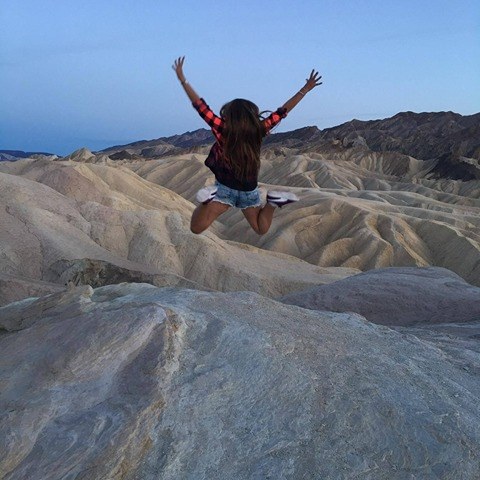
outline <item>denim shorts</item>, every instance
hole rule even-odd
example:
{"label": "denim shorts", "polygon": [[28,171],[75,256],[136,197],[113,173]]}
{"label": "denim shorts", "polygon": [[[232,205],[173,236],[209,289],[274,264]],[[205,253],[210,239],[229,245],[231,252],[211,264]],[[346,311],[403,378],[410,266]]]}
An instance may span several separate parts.
{"label": "denim shorts", "polygon": [[242,209],[261,206],[262,204],[258,186],[253,191],[241,191],[229,188],[216,180],[215,183],[217,187],[217,191],[212,201],[216,201],[225,204]]}

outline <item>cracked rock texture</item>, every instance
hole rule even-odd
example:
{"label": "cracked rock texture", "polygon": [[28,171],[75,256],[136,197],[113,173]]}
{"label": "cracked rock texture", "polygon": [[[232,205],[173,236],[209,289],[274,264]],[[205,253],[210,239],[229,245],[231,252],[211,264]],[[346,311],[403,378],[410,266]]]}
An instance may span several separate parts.
{"label": "cracked rock texture", "polygon": [[145,283],[124,283],[99,287],[83,286],[37,298],[27,298],[0,308],[0,478],[7,480],[97,479],[246,479],[423,479],[480,479],[480,413],[479,350],[464,342],[452,328],[443,327],[422,335],[418,327],[399,331],[368,322],[358,314],[308,310],[245,292],[219,293],[172,287],[161,288]]}

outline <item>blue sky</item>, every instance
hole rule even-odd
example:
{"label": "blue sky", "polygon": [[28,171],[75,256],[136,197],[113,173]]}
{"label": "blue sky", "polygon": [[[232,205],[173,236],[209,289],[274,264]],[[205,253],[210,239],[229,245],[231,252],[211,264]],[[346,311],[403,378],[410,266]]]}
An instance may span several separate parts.
{"label": "blue sky", "polygon": [[325,84],[309,93],[276,130],[285,131],[310,125],[326,128],[355,118],[364,119],[385,118],[401,111],[435,111],[450,110],[463,114],[480,112],[480,2],[463,0],[345,1],[268,1],[256,0],[238,1],[86,0],[1,0],[0,8],[0,148],[43,151],[65,154],[83,146],[96,150],[112,145],[182,133],[204,126],[179,86],[171,66],[176,56],[185,55],[185,75],[198,92],[216,110],[232,98],[243,97],[254,101],[262,109],[276,109],[300,88],[312,68],[319,69]]}

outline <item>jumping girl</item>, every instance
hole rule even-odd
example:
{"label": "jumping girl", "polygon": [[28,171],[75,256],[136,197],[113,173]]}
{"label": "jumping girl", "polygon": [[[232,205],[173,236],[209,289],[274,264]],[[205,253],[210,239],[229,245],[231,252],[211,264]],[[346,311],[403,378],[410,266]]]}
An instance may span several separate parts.
{"label": "jumping girl", "polygon": [[198,192],[196,197],[200,204],[192,214],[191,231],[198,234],[205,230],[223,213],[231,207],[241,208],[246,219],[257,234],[262,235],[268,231],[271,225],[275,208],[297,201],[298,197],[291,192],[267,191],[267,204],[262,207],[257,180],[260,167],[260,149],[262,140],[300,101],[306,93],[322,83],[318,72],[312,71],[304,86],[281,107],[264,119],[260,115],[259,109],[253,102],[243,99],[235,99],[223,106],[220,111],[220,117],[214,114],[207,104],[198,95],[186,80],[183,71],[184,57],[180,57],[174,61],[173,67],[180,82],[194,107],[211,128],[216,140],[205,162],[215,176],[215,185],[203,188]]}

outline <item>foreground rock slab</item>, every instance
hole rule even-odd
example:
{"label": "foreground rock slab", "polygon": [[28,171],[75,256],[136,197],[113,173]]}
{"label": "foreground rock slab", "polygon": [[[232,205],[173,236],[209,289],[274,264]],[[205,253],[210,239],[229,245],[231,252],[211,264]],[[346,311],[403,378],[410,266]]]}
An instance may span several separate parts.
{"label": "foreground rock slab", "polygon": [[364,272],[335,282],[329,285],[320,285],[280,297],[282,302],[314,310],[325,310],[337,312],[355,312],[375,323],[392,326],[407,326],[417,324],[433,325],[443,323],[456,323],[480,321],[480,287],[471,285],[449,269],[434,267],[393,267]]}
{"label": "foreground rock slab", "polygon": [[176,288],[160,288],[144,283],[123,283],[94,289],[87,285],[39,298],[29,298],[0,308],[0,478],[9,480],[32,479],[270,479],[478,479],[480,475],[480,402],[480,354],[471,350],[468,368],[434,343],[369,322],[359,315],[312,311],[276,302],[253,293],[215,293]]}

